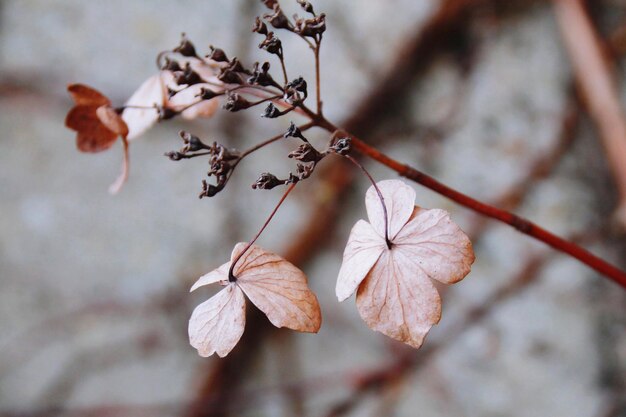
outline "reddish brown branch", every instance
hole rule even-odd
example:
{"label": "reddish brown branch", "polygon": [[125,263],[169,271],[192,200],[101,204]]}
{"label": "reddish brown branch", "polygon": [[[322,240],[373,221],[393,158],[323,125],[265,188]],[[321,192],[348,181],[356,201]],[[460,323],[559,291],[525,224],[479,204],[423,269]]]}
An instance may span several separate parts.
{"label": "reddish brown branch", "polygon": [[[358,152],[375,160],[393,170],[402,176],[418,183],[480,214],[509,225],[520,232],[539,240],[559,251],[572,256],[613,281],[626,288],[626,273],[574,243],[561,238],[532,222],[513,213],[492,206],[462,193],[438,181],[432,177],[410,166],[397,161],[345,131],[335,130],[335,136],[351,137],[353,148]],[[333,125],[325,121],[321,121],[320,126],[330,131],[336,129]]]}

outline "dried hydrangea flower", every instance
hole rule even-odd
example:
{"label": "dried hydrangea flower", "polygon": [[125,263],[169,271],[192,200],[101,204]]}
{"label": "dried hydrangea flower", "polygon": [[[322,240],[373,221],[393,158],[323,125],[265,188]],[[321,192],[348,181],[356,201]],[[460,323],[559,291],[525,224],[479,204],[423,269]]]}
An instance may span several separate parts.
{"label": "dried hydrangea flower", "polygon": [[387,227],[389,242],[385,241],[385,217],[379,197],[373,185],[368,191],[365,199],[369,222],[360,219],[352,229],[345,251],[336,287],[336,295],[341,302],[357,291],[356,303],[359,313],[369,327],[390,337],[418,348],[431,327],[439,321],[441,314],[441,302],[439,294],[430,279],[434,279],[446,284],[456,283],[467,275],[475,258],[470,240],[452,220],[446,211],[438,209],[427,210],[414,205],[415,191],[399,179],[377,182],[388,214]]}
{"label": "dried hydrangea flower", "polygon": [[[253,244],[238,260],[239,256],[246,247],[248,243],[238,243],[233,250],[230,261],[203,276],[192,286],[191,291],[203,286],[219,282],[226,287],[209,299],[195,308],[189,322],[189,333],[190,343],[204,358],[216,353],[221,357],[226,356],[234,347],[242,336],[245,325],[245,296],[268,317],[271,323],[277,327],[286,327],[297,331],[317,333],[321,325],[321,312],[316,296],[308,287],[305,274],[286,260]],[[229,280],[230,264],[237,259],[233,274],[236,280]]]}
{"label": "dried hydrangea flower", "polygon": [[116,142],[117,138],[121,137],[124,147],[122,171],[114,183],[110,186],[109,191],[113,194],[117,193],[125,182],[128,176],[129,165],[127,140],[129,133],[129,128],[116,109],[111,106],[111,101],[97,90],[82,84],[73,84],[68,86],[68,91],[76,104],[68,113],[65,120],[65,126],[77,132],[76,143],[79,150],[83,152],[100,152],[108,149]]}

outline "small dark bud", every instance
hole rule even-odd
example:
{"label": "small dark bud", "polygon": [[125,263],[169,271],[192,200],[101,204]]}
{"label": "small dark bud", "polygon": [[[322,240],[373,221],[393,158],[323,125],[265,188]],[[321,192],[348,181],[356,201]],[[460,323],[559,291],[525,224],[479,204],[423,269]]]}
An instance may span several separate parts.
{"label": "small dark bud", "polygon": [[179,114],[178,113],[178,112],[172,109],[164,107],[160,107],[158,108],[159,116],[159,121],[172,119],[174,117]]}
{"label": "small dark bud", "polygon": [[290,172],[289,177],[286,181],[287,184],[294,184],[300,181],[300,178],[292,173],[291,174]]}
{"label": "small dark bud", "polygon": [[308,13],[315,15],[312,4],[309,2],[305,0],[297,0],[298,4]]}
{"label": "small dark bud", "polygon": [[193,44],[189,41],[184,33],[183,32],[182,37],[180,44],[177,47],[173,49],[173,52],[179,53],[184,56],[187,57],[195,57],[197,56],[195,48]]}
{"label": "small dark bud", "polygon": [[225,177],[231,170],[232,166],[227,162],[220,159],[216,159],[211,162],[209,174],[209,176],[213,175],[219,178]]}
{"label": "small dark bud", "polygon": [[286,88],[283,97],[284,101],[292,105],[296,106],[301,103],[303,102],[304,98],[306,98],[306,96],[303,98],[299,92],[294,88]]}
{"label": "small dark bud", "polygon": [[266,24],[257,16],[255,20],[255,23],[252,29],[252,32],[255,32],[260,34],[267,35],[268,31]]}
{"label": "small dark bud", "polygon": [[184,155],[182,153],[175,151],[169,151],[171,152],[166,152],[164,155],[168,157],[170,160],[174,161],[178,161],[182,159],[183,159]]}
{"label": "small dark bud", "polygon": [[322,13],[318,16],[316,16],[310,19],[297,19],[295,23],[294,32],[302,36],[313,37],[320,35],[325,32],[326,28],[326,23],[325,14]]}
{"label": "small dark bud", "polygon": [[276,118],[282,115],[282,113],[275,107],[273,103],[269,103],[267,107],[265,109],[261,116],[265,118]]}
{"label": "small dark bud", "polygon": [[215,196],[218,192],[222,190],[224,187],[223,185],[219,186],[215,186],[210,184],[208,184],[206,180],[202,180],[202,190],[200,194],[199,195],[200,200],[204,197],[211,197]]}
{"label": "small dark bud", "polygon": [[291,122],[289,127],[287,131],[285,132],[284,136],[285,138],[289,137],[293,137],[302,139],[306,141],[307,141],[302,134],[299,128],[292,122]]}
{"label": "small dark bud", "polygon": [[223,107],[226,111],[235,112],[249,108],[252,104],[248,100],[236,93],[227,92],[226,102]]}
{"label": "small dark bud", "polygon": [[344,156],[349,154],[351,149],[351,139],[347,137],[341,138],[335,140],[331,146],[329,147],[329,151],[336,153],[340,155]]}
{"label": "small dark bud", "polygon": [[209,100],[219,95],[219,94],[207,88],[203,87],[201,87],[200,92],[195,96],[200,98],[203,100]]}
{"label": "small dark bud", "polygon": [[175,82],[179,85],[193,85],[204,82],[204,81],[191,67],[189,63],[187,63],[182,71],[177,71],[173,73]]}
{"label": "small dark bud", "polygon": [[205,149],[210,149],[210,147],[205,144],[196,136],[189,133],[185,131],[180,131],[179,134],[185,145],[181,150],[182,153],[192,152],[196,152]]}
{"label": "small dark bud", "polygon": [[296,176],[301,180],[303,180],[308,178],[312,175],[314,168],[314,164],[305,165],[303,164],[297,164],[296,172]]}
{"label": "small dark bud", "polygon": [[161,69],[164,70],[175,72],[176,71],[182,71],[182,69],[177,61],[173,60],[170,59],[166,57],[163,65]]}
{"label": "small dark bud", "polygon": [[259,48],[266,50],[269,53],[278,55],[279,57],[282,56],[282,44],[279,38],[276,37],[273,32],[269,32],[266,36],[266,39],[259,44]]}
{"label": "small dark bud", "polygon": [[292,30],[292,27],[288,19],[281,9],[279,4],[277,2],[272,6],[273,13],[264,14],[263,18],[269,22],[274,28],[279,29],[283,29]]}
{"label": "small dark bud", "polygon": [[273,9],[275,5],[279,4],[278,3],[277,0],[261,0],[262,3],[269,9]]}
{"label": "small dark bud", "polygon": [[286,88],[292,88],[302,93],[306,96],[307,96],[307,83],[305,79],[301,76],[287,84]]}
{"label": "small dark bud", "polygon": [[209,48],[210,48],[209,53],[205,56],[208,58],[214,61],[219,62],[228,62],[228,58],[223,50],[219,48],[215,48],[214,46],[210,45]]}
{"label": "small dark bud", "polygon": [[317,163],[325,156],[320,153],[309,143],[305,143],[300,145],[297,149],[288,154],[288,157],[304,162],[313,162]]}
{"label": "small dark bud", "polygon": [[240,75],[233,71],[232,71],[228,68],[222,68],[220,72],[217,77],[218,79],[224,83],[229,84],[238,84],[236,85],[242,84],[242,79]]}
{"label": "small dark bud", "polygon": [[279,87],[272,77],[268,72],[270,67],[269,63],[265,62],[259,69],[259,64],[257,61],[254,65],[252,76],[248,79],[248,83],[252,85],[269,86],[274,86]]}
{"label": "small dark bud", "polygon": [[232,60],[230,60],[229,64],[228,69],[234,72],[243,73],[249,73],[249,71],[245,69],[237,57],[233,57]]}
{"label": "small dark bud", "polygon": [[263,173],[256,181],[252,186],[253,189],[264,189],[268,190],[276,187],[285,184],[285,180],[279,180],[277,177],[270,173]]}

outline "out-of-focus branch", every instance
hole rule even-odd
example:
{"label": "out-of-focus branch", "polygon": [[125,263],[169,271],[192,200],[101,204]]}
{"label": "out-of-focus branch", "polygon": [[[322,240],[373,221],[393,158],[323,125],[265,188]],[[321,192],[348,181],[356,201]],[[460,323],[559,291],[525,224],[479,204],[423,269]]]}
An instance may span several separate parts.
{"label": "out-of-focus branch", "polygon": [[537,279],[541,270],[553,257],[553,253],[545,253],[530,258],[517,276],[494,292],[487,300],[467,310],[462,319],[448,330],[441,339],[425,346],[418,352],[408,348],[392,363],[356,376],[353,382],[354,388],[351,394],[331,407],[326,417],[339,417],[347,414],[362,400],[370,394],[384,389],[391,384],[395,384],[428,363],[439,352],[449,346],[467,330],[481,323],[497,307],[534,283]]}
{"label": "out-of-focus branch", "polygon": [[582,0],[553,0],[557,21],[561,30],[562,36],[572,62],[576,80],[588,110],[598,128],[616,184],[619,199],[615,217],[622,229],[626,229],[626,121],[620,100],[612,66],[603,52],[603,48],[599,37],[586,10]]}

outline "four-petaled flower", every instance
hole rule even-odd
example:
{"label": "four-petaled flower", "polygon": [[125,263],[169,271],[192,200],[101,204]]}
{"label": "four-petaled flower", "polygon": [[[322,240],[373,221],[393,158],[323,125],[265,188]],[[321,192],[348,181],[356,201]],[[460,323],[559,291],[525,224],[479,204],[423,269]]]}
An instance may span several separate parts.
{"label": "four-petaled flower", "polygon": [[[271,323],[277,327],[286,327],[297,331],[317,333],[321,325],[321,312],[316,296],[308,287],[306,277],[303,272],[287,261],[279,256],[253,245],[238,259],[247,244],[239,242],[233,250],[230,261],[203,276],[192,286],[191,291],[203,286],[218,282],[225,286],[221,291],[195,308],[189,322],[189,332],[190,344],[197,349],[201,356],[206,357],[216,353],[221,357],[226,356],[234,347],[242,336],[245,325],[245,296],[268,317]],[[236,279],[229,282],[229,270],[232,261],[236,261],[233,273]]]}
{"label": "four-petaled flower", "polygon": [[121,174],[108,190],[112,193],[117,193],[128,177],[128,145],[127,140],[129,133],[129,128],[117,111],[111,105],[111,101],[100,92],[88,86],[81,84],[72,84],[67,87],[75,105],[68,113],[65,120],[65,126],[77,132],[76,141],[77,148],[82,152],[100,152],[108,149],[114,144],[118,137],[122,139],[124,147],[124,156]]}
{"label": "four-petaled flower", "polygon": [[416,348],[420,347],[430,328],[439,321],[441,314],[441,302],[439,294],[431,281],[433,279],[448,284],[456,283],[467,275],[475,258],[470,240],[452,220],[446,211],[438,209],[427,210],[414,205],[415,191],[400,180],[387,180],[378,183],[388,215],[387,227],[389,243],[385,240],[385,218],[380,198],[373,186],[366,193],[366,207],[370,223],[360,219],[352,229],[345,251],[336,287],[336,295],[341,302],[357,291],[356,302],[359,313],[370,328]]}

